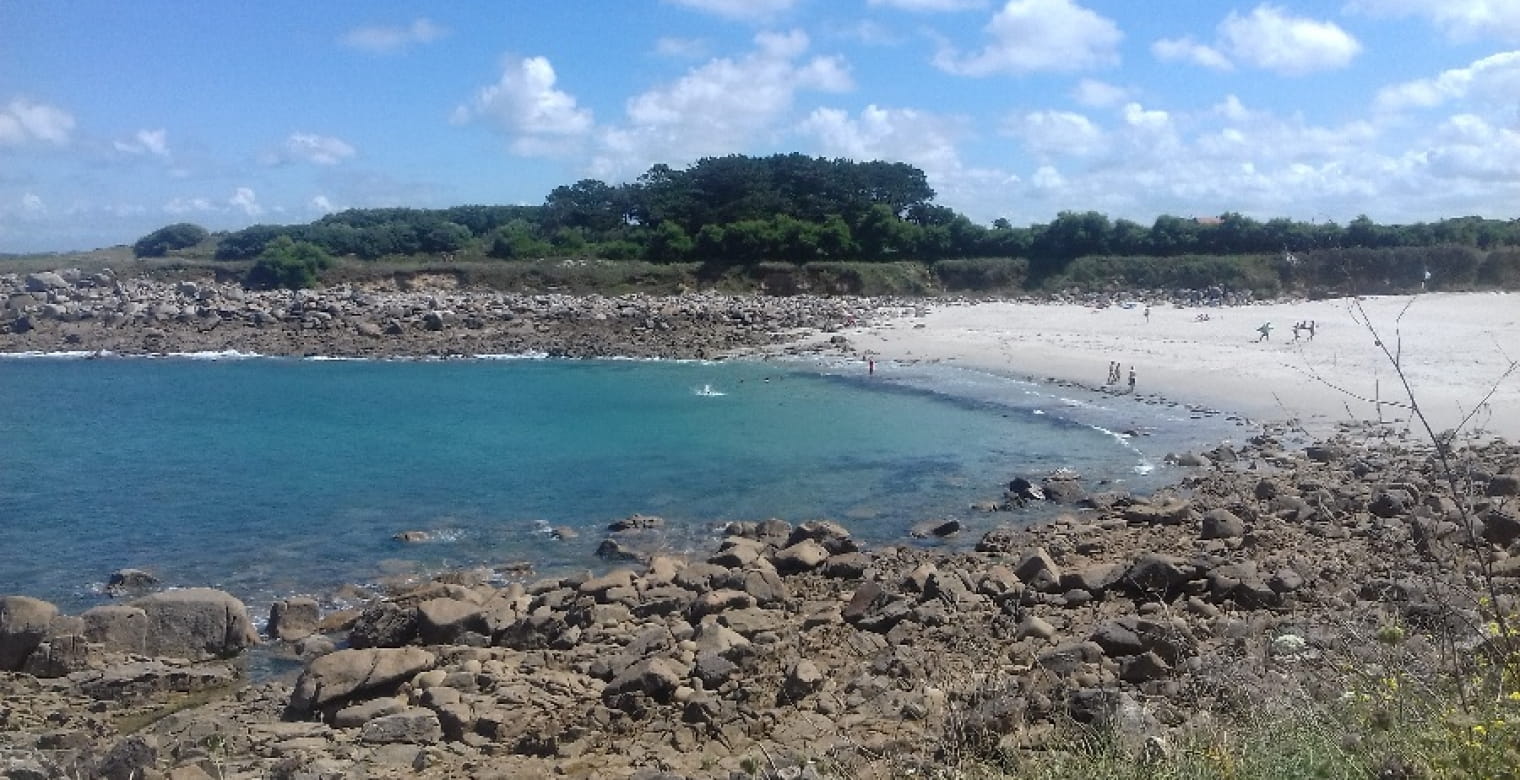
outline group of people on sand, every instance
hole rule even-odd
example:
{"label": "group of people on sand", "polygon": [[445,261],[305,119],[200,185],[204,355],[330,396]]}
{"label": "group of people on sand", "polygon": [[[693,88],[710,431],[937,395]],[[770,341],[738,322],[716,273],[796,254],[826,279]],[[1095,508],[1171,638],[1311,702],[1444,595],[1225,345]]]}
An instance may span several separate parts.
{"label": "group of people on sand", "polygon": [[[1312,341],[1315,335],[1317,326],[1315,320],[1302,320],[1294,323],[1292,327],[1293,339],[1296,342],[1300,340],[1302,333],[1307,332],[1308,340]],[[1259,326],[1256,330],[1259,335],[1255,343],[1270,340],[1270,334],[1274,327],[1272,323],[1268,321]]]}
{"label": "group of people on sand", "polygon": [[[1122,375],[1122,366],[1120,362],[1116,361],[1111,361],[1109,365],[1108,375],[1105,385],[1112,385],[1120,383]],[[1135,368],[1131,365],[1128,375],[1128,391],[1134,394],[1136,382],[1136,375]]]}

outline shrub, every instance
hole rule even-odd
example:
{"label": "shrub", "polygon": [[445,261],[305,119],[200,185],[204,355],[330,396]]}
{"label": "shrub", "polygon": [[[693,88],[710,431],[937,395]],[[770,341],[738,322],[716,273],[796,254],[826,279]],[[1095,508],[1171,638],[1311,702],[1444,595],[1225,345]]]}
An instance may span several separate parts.
{"label": "shrub", "polygon": [[308,242],[297,242],[284,235],[272,241],[260,255],[246,276],[245,284],[250,287],[300,289],[314,287],[317,282],[317,272],[331,266],[331,258],[319,247]]}
{"label": "shrub", "polygon": [[171,250],[188,248],[200,243],[208,237],[208,232],[201,226],[189,223],[176,223],[156,230],[138,240],[132,247],[135,257],[163,257]]}
{"label": "shrub", "polygon": [[1236,290],[1250,290],[1261,296],[1273,296],[1281,291],[1282,283],[1272,255],[1185,255],[1172,257],[1128,256],[1082,257],[1070,263],[1062,274],[1046,280],[1045,287],[1053,289],[1076,287],[1086,289],[1128,288],[1133,289],[1203,289],[1214,285]]}
{"label": "shrub", "polygon": [[1478,269],[1476,275],[1478,281],[1484,284],[1509,289],[1520,288],[1520,249],[1511,248],[1491,251]]}
{"label": "shrub", "polygon": [[932,270],[942,287],[948,290],[969,290],[984,291],[1021,289],[1025,284],[1029,269],[1028,261],[1021,258],[989,258],[978,258],[942,260],[933,264]]}

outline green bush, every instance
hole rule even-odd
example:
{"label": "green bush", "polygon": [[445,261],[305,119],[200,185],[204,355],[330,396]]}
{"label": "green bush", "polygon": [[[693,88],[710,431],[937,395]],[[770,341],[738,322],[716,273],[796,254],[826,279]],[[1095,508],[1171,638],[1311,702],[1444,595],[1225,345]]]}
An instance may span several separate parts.
{"label": "green bush", "polygon": [[1520,288],[1520,249],[1511,248],[1491,251],[1477,270],[1476,277],[1480,283],[1506,289]]}
{"label": "green bush", "polygon": [[1072,287],[1091,290],[1116,288],[1133,289],[1203,289],[1214,285],[1234,290],[1250,290],[1260,296],[1279,295],[1283,287],[1275,255],[1185,255],[1176,257],[1124,256],[1083,257],[1071,262],[1062,273],[1047,280],[1044,286],[1049,289]]}
{"label": "green bush", "polygon": [[134,243],[133,252],[136,257],[163,257],[171,250],[188,248],[197,245],[209,236],[208,232],[201,226],[189,223],[176,223],[151,232]]}
{"label": "green bush", "polygon": [[245,284],[250,287],[270,289],[275,288],[301,289],[314,287],[317,283],[319,271],[332,265],[331,257],[319,247],[308,242],[297,242],[284,235],[270,242],[247,273]]}
{"label": "green bush", "polygon": [[1027,280],[1029,269],[1028,261],[1021,258],[1003,258],[989,257],[985,258],[951,259],[938,261],[930,267],[942,287],[947,290],[1004,291],[1021,289]]}

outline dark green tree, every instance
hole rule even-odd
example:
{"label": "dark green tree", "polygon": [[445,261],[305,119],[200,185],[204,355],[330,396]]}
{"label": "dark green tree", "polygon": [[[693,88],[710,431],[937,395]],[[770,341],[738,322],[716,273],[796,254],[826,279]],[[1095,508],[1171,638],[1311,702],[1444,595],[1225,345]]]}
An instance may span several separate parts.
{"label": "dark green tree", "polygon": [[692,238],[674,221],[666,221],[658,224],[645,234],[645,258],[653,262],[670,263],[688,259],[691,255],[694,245]]}
{"label": "dark green tree", "polygon": [[319,247],[309,242],[294,241],[287,236],[280,236],[269,243],[245,276],[245,284],[250,287],[267,289],[272,288],[304,289],[314,287],[318,280],[318,272],[329,267],[332,261],[329,255]]}
{"label": "dark green tree", "polygon": [[188,248],[200,243],[208,237],[209,233],[201,226],[190,223],[176,223],[156,230],[141,238],[133,246],[134,255],[138,257],[163,257],[171,250]]}

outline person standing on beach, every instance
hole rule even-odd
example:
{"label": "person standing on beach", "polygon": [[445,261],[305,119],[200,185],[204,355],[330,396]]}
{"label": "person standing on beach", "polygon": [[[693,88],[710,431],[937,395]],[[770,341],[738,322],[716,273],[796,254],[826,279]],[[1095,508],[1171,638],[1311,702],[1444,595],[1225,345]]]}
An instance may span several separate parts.
{"label": "person standing on beach", "polygon": [[1130,395],[1135,393],[1136,377],[1135,367],[1131,366],[1128,376],[1128,387]]}
{"label": "person standing on beach", "polygon": [[1148,324],[1150,319],[1151,310],[1149,305],[1147,305],[1144,310],[1144,314],[1143,315],[1146,323]]}

